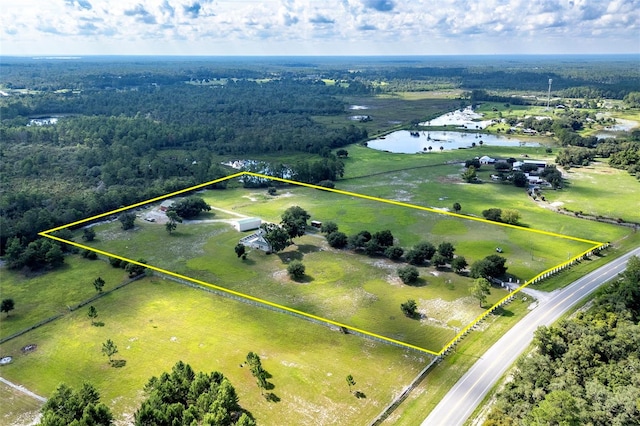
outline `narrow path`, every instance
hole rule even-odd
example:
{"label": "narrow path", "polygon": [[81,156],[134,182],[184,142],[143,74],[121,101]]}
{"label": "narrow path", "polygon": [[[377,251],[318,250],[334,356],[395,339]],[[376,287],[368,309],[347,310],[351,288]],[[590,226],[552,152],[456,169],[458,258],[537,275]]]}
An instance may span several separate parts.
{"label": "narrow path", "polygon": [[535,330],[542,325],[550,326],[572,307],[606,282],[614,278],[626,268],[627,261],[632,255],[640,256],[640,246],[579,279],[565,288],[554,292],[552,297],[545,301],[539,299],[539,305],[521,320],[489,349],[481,357],[453,387],[423,422],[422,426],[437,425],[463,425],[494,385],[531,343]]}
{"label": "narrow path", "polygon": [[43,402],[47,402],[46,398],[40,396],[30,391],[22,386],[16,384],[5,379],[1,377],[0,378],[0,382],[1,382],[16,390],[29,396],[37,400]]}

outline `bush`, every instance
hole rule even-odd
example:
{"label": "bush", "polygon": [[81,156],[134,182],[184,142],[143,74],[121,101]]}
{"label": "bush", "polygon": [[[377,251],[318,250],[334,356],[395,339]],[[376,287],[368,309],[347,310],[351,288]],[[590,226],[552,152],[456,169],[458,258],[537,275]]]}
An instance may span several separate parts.
{"label": "bush", "polygon": [[401,309],[402,311],[407,317],[412,318],[416,316],[417,310],[417,305],[415,301],[416,300],[410,299],[406,302],[401,304]]}
{"label": "bush", "polygon": [[413,283],[419,278],[419,273],[416,267],[408,265],[398,269],[398,275],[404,284],[409,284]]}
{"label": "bush", "polygon": [[335,184],[333,181],[329,180],[323,180],[319,182],[318,185],[319,186],[332,189],[335,188]]}
{"label": "bush", "polygon": [[390,246],[385,249],[384,254],[387,257],[392,260],[398,260],[403,256],[404,252],[403,248],[398,246]]}
{"label": "bush", "polygon": [[451,262],[451,266],[453,270],[457,273],[458,273],[465,269],[468,265],[467,261],[466,260],[463,256],[459,256],[454,258]]}
{"label": "bush", "polygon": [[338,226],[335,222],[329,221],[325,222],[324,221],[320,228],[321,233],[330,234],[334,232],[338,231]]}
{"label": "bush", "polygon": [[305,269],[306,269],[303,263],[297,260],[292,260],[287,267],[287,271],[291,279],[298,280],[302,279],[304,277],[305,273]]}
{"label": "bush", "polygon": [[335,231],[327,235],[327,242],[331,247],[340,249],[345,247],[347,245],[348,241],[347,235],[339,231]]}
{"label": "bush", "polygon": [[501,221],[501,218],[502,210],[498,208],[489,208],[491,209],[483,210],[482,213],[483,217],[488,220],[499,222]]}

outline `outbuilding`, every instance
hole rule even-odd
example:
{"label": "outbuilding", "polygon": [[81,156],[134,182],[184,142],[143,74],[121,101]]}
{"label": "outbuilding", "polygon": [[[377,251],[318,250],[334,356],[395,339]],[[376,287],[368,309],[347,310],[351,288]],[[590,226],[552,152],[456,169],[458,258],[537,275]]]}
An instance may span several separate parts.
{"label": "outbuilding", "polygon": [[240,232],[248,231],[258,229],[262,223],[261,218],[245,218],[237,220],[234,225],[236,229]]}

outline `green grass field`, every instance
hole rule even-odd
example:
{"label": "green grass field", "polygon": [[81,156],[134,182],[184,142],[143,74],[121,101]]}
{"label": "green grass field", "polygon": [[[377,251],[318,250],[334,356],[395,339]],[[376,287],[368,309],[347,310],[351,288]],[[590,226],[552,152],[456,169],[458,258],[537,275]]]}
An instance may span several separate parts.
{"label": "green grass field", "polygon": [[[121,420],[132,414],[142,398],[142,388],[150,377],[169,370],[178,359],[188,363],[197,370],[209,371],[218,370],[228,376],[238,391],[242,405],[253,413],[260,424],[363,424],[373,418],[427,362],[425,355],[340,332],[284,314],[246,304],[157,278],[139,280],[94,302],[105,326],[93,328],[83,308],[1,345],[1,354],[14,356],[14,362],[2,367],[2,376],[44,396],[49,395],[61,381],[77,387],[85,380],[92,381],[101,392],[103,401],[109,405]],[[249,370],[239,367],[249,350],[260,354],[264,368],[273,375],[274,393],[282,400],[278,403],[269,403],[262,396]],[[110,367],[101,352],[101,344],[111,338],[120,349],[114,358],[127,361],[123,368]],[[357,399],[350,393],[344,378],[351,373],[357,381],[356,389],[366,394],[366,398]],[[38,344],[37,351],[23,355],[19,348],[32,343]]]}
{"label": "green grass field", "polygon": [[[269,256],[257,251],[252,252],[246,261],[238,260],[233,250],[241,236],[226,222],[180,224],[176,233],[168,235],[161,224],[140,221],[134,231],[122,231],[116,222],[96,226],[97,238],[91,245],[100,250],[134,259],[144,259],[154,266],[356,328],[437,352],[462,328],[483,312],[469,293],[471,280],[446,270],[422,267],[420,285],[406,286],[398,279],[396,271],[401,264],[330,248],[320,234],[311,234],[297,240],[295,245],[276,255]],[[199,193],[213,208],[261,218],[276,223],[283,211],[293,205],[299,205],[309,212],[314,220],[334,220],[346,234],[352,234],[365,229],[373,232],[390,229],[401,246],[407,249],[421,241],[430,241],[436,245],[443,241],[452,242],[463,256],[471,263],[495,252],[496,247],[502,247],[513,281],[523,282],[589,248],[594,244],[533,233],[526,229],[512,229],[493,224],[445,216],[428,211],[298,186],[280,188],[279,195],[270,196],[263,190],[237,188]],[[376,189],[375,196],[387,199],[398,199],[398,187],[408,195],[414,193],[425,194],[414,185],[427,185],[429,179],[418,180],[419,176],[394,176],[377,184],[363,179],[350,179],[347,184],[361,191]],[[293,259],[302,259],[307,267],[307,279],[302,283],[293,282],[286,274],[286,264]],[[400,314],[399,305],[410,298],[416,300],[425,317],[420,321],[409,319]],[[500,185],[468,185],[500,193],[506,199],[515,197],[514,188]],[[507,294],[495,288],[485,306],[490,306]],[[460,166],[446,165],[455,171]],[[221,217],[227,219],[230,214],[222,213]],[[419,173],[413,170],[401,173]]]}
{"label": "green grass field", "polygon": [[[561,191],[549,191],[548,201],[558,206],[575,212],[580,210],[586,214],[605,216],[616,219],[620,218],[626,221],[640,221],[640,215],[638,211],[638,195],[640,191],[640,182],[626,171],[612,168],[602,162],[596,162],[586,167],[572,168],[567,172],[568,187]],[[635,187],[635,191],[629,189]]]}
{"label": "green grass field", "polygon": [[95,295],[96,291],[92,283],[98,277],[104,278],[105,284],[103,291],[108,291],[128,278],[124,270],[111,268],[104,262],[96,260],[92,261],[84,259],[78,256],[67,256],[63,266],[51,272],[38,274],[31,276],[25,276],[19,272],[2,269],[0,283],[0,292],[3,298],[12,298],[15,303],[15,308],[7,317],[4,313],[0,318],[0,338],[4,338],[29,327],[38,322],[58,314],[68,312],[70,308]]}
{"label": "green grass field", "polygon": [[0,382],[0,401],[3,401],[0,405],[0,421],[3,425],[10,426],[20,426],[31,423],[37,416],[43,403],[34,398],[19,391],[5,384]]}

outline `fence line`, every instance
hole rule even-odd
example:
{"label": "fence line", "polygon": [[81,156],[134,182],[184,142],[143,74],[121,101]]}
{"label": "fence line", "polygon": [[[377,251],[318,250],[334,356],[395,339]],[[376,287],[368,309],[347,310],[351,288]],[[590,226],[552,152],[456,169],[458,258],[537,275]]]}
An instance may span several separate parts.
{"label": "fence line", "polygon": [[431,362],[422,370],[418,374],[412,381],[409,386],[405,387],[401,393],[388,405],[383,410],[370,424],[370,426],[378,426],[405,400],[413,389],[420,384],[427,374],[442,358],[437,356],[432,358]]}
{"label": "fence line", "polygon": [[[333,329],[331,330],[339,331],[344,334],[351,334],[371,340],[398,347],[405,349],[412,349],[412,348],[403,344],[399,343],[372,335],[360,332],[348,327],[343,327],[324,321],[307,316],[298,314],[290,310],[276,307],[269,304],[260,302],[226,292],[207,287],[154,270],[153,274],[196,289],[201,290],[220,296],[238,301],[250,305],[268,309],[277,312],[282,313]],[[413,349],[421,353],[427,354],[426,352]]]}
{"label": "fence line", "polygon": [[[104,296],[129,284],[145,276],[145,274],[141,274],[141,275],[131,278],[119,284],[113,288],[107,291],[98,293],[88,299],[73,306],[67,306],[68,311],[72,312],[94,301],[99,298]],[[0,339],[0,344],[4,343],[51,322],[65,315],[63,312],[40,321],[37,323],[29,327],[4,338]]]}

